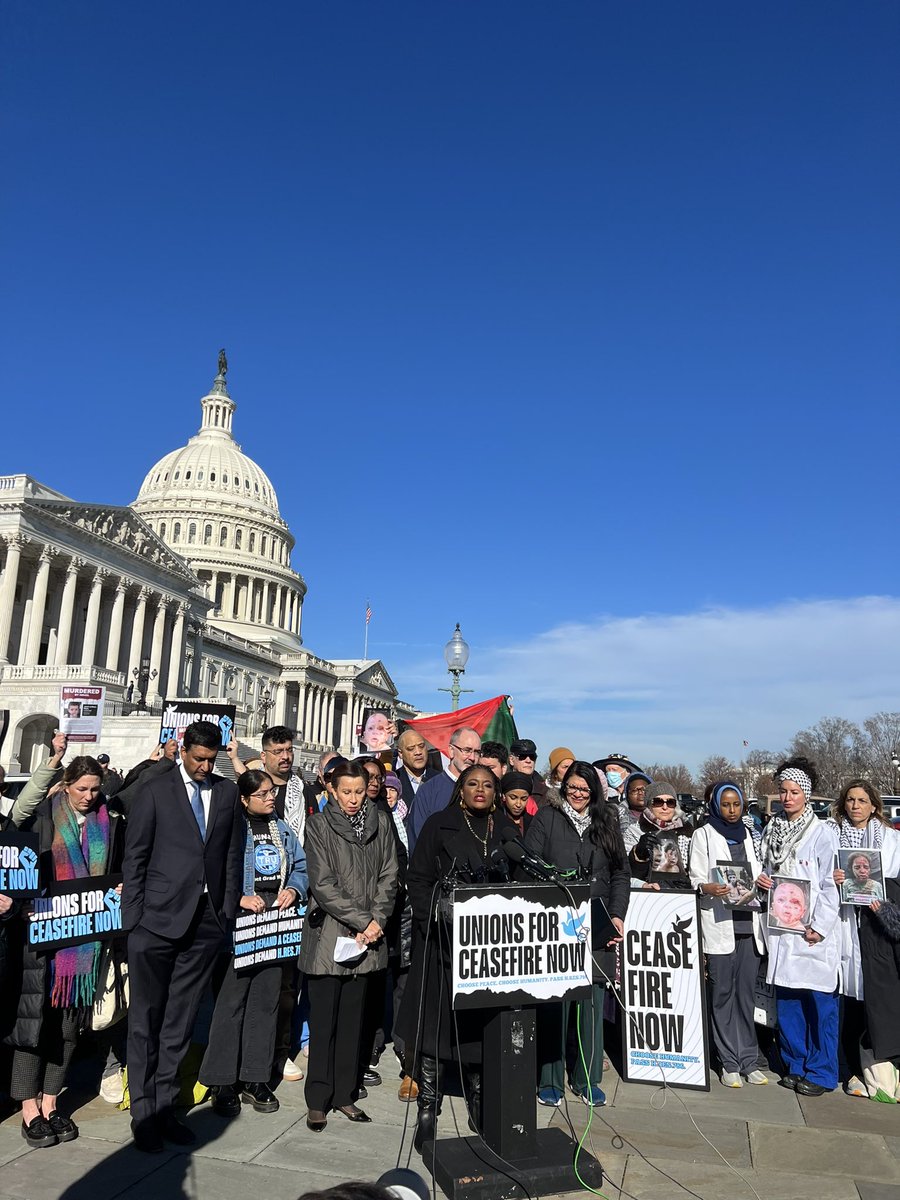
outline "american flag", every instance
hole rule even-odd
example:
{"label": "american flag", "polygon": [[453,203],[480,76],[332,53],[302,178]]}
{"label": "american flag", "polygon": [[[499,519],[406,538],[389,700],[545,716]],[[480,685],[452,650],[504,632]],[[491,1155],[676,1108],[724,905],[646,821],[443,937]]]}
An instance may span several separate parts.
{"label": "american flag", "polygon": [[743,739],[743,745],[744,747],[748,747],[749,745],[749,741],[745,739],[744,741]]}
{"label": "american flag", "polygon": [[372,615],[372,611],[370,605],[367,603],[365,618],[366,625],[368,625],[371,619]]}

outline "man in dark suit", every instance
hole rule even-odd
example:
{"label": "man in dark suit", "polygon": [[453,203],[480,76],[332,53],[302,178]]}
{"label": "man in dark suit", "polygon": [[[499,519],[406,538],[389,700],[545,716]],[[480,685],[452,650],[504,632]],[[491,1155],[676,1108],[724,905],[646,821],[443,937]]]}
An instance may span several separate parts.
{"label": "man in dark suit", "polygon": [[428,747],[421,734],[410,728],[401,733],[397,743],[403,765],[395,772],[401,782],[402,791],[401,796],[408,810],[411,808],[420,784],[441,773],[428,767]]}
{"label": "man in dark suit", "polygon": [[179,1066],[187,1049],[199,1004],[239,905],[246,831],[236,784],[212,773],[221,740],[217,725],[199,720],[185,730],[180,763],[140,788],[127,822],[122,901],[123,927],[129,931],[128,951],[131,989],[128,1036],[128,1078],[135,1146],[150,1153],[163,1150],[163,1138],[181,1146],[193,1143],[195,1134],[175,1116]]}

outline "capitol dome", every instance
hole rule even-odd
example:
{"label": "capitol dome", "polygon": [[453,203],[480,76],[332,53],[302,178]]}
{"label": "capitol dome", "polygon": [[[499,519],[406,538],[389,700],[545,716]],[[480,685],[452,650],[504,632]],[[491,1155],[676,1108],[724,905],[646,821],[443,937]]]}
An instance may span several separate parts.
{"label": "capitol dome", "polygon": [[189,563],[192,569],[205,584],[213,607],[209,621],[229,632],[257,640],[268,630],[274,648],[296,648],[300,641],[300,611],[306,588],[303,578],[291,569],[290,556],[296,542],[280,514],[274,487],[264,471],[240,449],[231,432],[235,404],[228,392],[226,382],[227,365],[223,354],[211,391],[201,399],[202,421],[199,431],[187,444],[166,454],[147,474],[133,506],[161,539]]}

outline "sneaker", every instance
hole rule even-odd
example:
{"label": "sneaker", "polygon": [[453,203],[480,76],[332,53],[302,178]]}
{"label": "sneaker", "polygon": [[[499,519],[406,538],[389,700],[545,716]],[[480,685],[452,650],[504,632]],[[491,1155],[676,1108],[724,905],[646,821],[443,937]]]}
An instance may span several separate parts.
{"label": "sneaker", "polygon": [[862,1098],[868,1098],[868,1092],[866,1087],[858,1077],[854,1076],[850,1078],[845,1086],[845,1093],[850,1096]]}
{"label": "sneaker", "polygon": [[606,1105],[606,1098],[605,1094],[600,1087],[594,1085],[580,1090],[578,1094],[583,1103],[591,1107],[602,1107]]}
{"label": "sneaker", "polygon": [[563,1092],[559,1089],[550,1086],[539,1088],[537,1098],[539,1104],[549,1107],[560,1107],[562,1102]]}
{"label": "sneaker", "polygon": [[99,1094],[104,1101],[113,1105],[120,1104],[124,1099],[124,1076],[121,1068],[115,1072],[101,1079]]}
{"label": "sneaker", "polygon": [[770,1082],[769,1081],[765,1074],[759,1070],[753,1070],[745,1075],[746,1083],[759,1086],[766,1085]]}
{"label": "sneaker", "polygon": [[282,1070],[282,1076],[285,1081],[290,1082],[295,1082],[303,1080],[304,1076],[304,1072],[297,1064],[294,1059],[287,1057]]}
{"label": "sneaker", "polygon": [[721,1082],[723,1086],[731,1088],[741,1088],[743,1085],[743,1081],[739,1072],[731,1072],[723,1071],[721,1078]]}

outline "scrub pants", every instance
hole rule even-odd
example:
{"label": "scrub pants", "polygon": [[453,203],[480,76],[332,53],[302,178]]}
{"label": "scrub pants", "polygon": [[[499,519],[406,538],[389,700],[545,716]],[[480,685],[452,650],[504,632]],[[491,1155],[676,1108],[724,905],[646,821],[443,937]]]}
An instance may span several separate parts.
{"label": "scrub pants", "polygon": [[776,986],[776,999],[778,1026],[778,1046],[788,1074],[797,1075],[829,1090],[834,1090],[838,1085],[839,996],[835,994]]}

